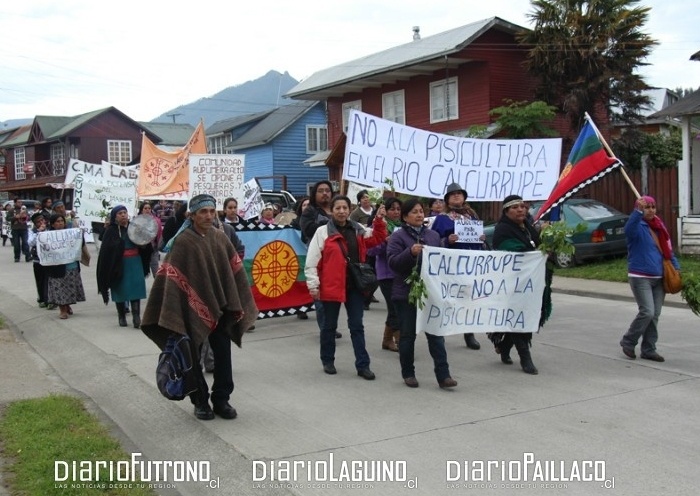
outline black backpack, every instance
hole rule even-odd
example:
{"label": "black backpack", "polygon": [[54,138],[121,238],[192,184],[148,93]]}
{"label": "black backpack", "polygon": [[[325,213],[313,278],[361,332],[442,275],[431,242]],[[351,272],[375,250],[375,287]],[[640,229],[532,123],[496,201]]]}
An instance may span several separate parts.
{"label": "black backpack", "polygon": [[200,365],[192,359],[191,339],[186,335],[173,334],[167,340],[165,347],[159,356],[156,372],[156,381],[159,390],[164,397],[171,400],[181,400],[191,393],[197,390],[196,379],[193,368]]}

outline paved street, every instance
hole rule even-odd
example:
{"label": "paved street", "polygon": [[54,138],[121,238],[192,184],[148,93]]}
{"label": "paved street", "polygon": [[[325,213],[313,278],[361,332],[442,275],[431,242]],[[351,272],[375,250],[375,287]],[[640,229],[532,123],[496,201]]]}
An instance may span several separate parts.
{"label": "paved street", "polygon": [[[115,307],[105,307],[97,293],[93,265],[81,272],[89,301],[74,305],[74,315],[67,320],[36,306],[31,263],[12,263],[11,247],[0,248],[0,312],[20,339],[16,344],[9,333],[0,343],[0,402],[57,391],[73,391],[111,426],[129,452],[139,452],[149,460],[210,461],[211,476],[220,480],[218,490],[197,482],[176,483],[174,489],[159,490],[159,494],[310,495],[372,494],[377,495],[501,494],[634,495],[659,494],[698,495],[697,458],[700,435],[696,412],[700,411],[700,321],[689,310],[669,305],[662,311],[658,351],[667,358],[665,363],[625,359],[617,343],[637,311],[626,285],[587,284],[586,292],[606,295],[598,298],[555,292],[553,317],[533,340],[532,357],[541,374],[532,377],[521,372],[518,364],[503,365],[483,335],[481,351],[467,350],[460,335],[446,338],[452,375],[460,384],[453,390],[438,389],[424,336],[418,336],[416,351],[417,389],[407,388],[401,380],[397,354],[379,349],[385,313],[381,303],[364,314],[368,348],[377,380],[368,383],[355,375],[350,338],[341,315],[343,338],[338,341],[335,376],[324,375],[319,359],[318,333],[312,313],[308,322],[289,317],[259,321],[255,332],[244,335],[243,348],[233,350],[235,390],[231,401],[240,414],[236,420],[197,421],[189,401],[169,402],[156,391],[154,374],[158,350],[138,329],[118,327]],[[393,472],[396,482],[348,482],[313,476],[313,470],[327,468],[336,476],[353,461]],[[560,481],[575,469],[594,465],[605,481]],[[273,482],[287,462],[299,462],[296,482]],[[532,481],[538,470],[549,470],[548,482]],[[555,278],[555,291],[559,282],[568,290],[575,290],[576,282]],[[492,460],[490,480],[477,470]],[[519,467],[529,475],[517,479]],[[27,367],[26,373],[15,373],[18,366]],[[253,465],[262,481],[254,481]]]}

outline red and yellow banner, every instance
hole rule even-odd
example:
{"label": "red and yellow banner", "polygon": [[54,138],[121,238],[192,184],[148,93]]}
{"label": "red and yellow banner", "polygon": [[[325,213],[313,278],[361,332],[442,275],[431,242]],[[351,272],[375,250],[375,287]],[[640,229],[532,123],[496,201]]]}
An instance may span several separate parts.
{"label": "red and yellow banner", "polygon": [[175,152],[167,152],[159,148],[145,135],[143,135],[139,176],[137,184],[137,193],[139,197],[168,197],[178,195],[187,198],[189,194],[189,154],[207,154],[206,140],[202,121],[200,122],[195,131],[183,148]]}

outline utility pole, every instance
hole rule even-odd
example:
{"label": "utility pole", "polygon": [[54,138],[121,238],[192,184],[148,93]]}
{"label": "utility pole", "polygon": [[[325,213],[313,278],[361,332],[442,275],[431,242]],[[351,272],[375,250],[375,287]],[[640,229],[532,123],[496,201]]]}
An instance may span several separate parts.
{"label": "utility pole", "polygon": [[171,114],[166,114],[167,116],[172,117],[173,123],[176,123],[176,116],[184,115],[181,113],[173,113]]}

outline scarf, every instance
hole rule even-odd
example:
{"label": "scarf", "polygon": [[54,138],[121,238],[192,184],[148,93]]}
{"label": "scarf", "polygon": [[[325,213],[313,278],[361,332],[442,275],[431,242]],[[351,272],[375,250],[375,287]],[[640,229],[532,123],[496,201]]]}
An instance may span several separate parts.
{"label": "scarf", "polygon": [[401,226],[401,222],[400,220],[394,221],[386,217],[385,217],[387,228],[388,233],[391,234],[396,228]]}
{"label": "scarf", "polygon": [[658,216],[654,216],[654,218],[650,220],[645,220],[654,233],[657,235],[661,251],[664,259],[670,260],[673,256],[670,236],[662,220]]}

